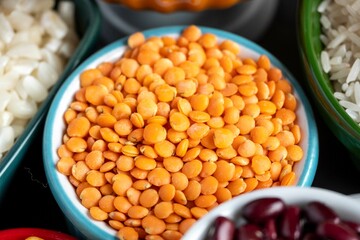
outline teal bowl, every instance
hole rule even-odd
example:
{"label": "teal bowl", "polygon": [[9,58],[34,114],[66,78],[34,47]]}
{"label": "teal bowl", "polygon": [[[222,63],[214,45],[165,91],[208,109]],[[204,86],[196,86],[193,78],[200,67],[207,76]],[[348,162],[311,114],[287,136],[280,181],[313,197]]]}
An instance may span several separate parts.
{"label": "teal bowl", "polygon": [[1,191],[0,198],[0,203],[2,198],[6,196],[5,192],[15,172],[26,155],[31,143],[34,139],[36,135],[43,126],[47,112],[50,106],[51,102],[61,85],[68,76],[82,60],[89,55],[95,46],[100,32],[101,15],[97,5],[94,1],[84,0],[73,0],[75,7],[75,13],[76,29],[80,40],[77,47],[72,56],[69,60],[63,72],[58,80],[51,89],[46,99],[40,105],[37,112],[28,123],[24,131],[17,139],[12,147],[0,161],[0,187]]}
{"label": "teal bowl", "polygon": [[321,0],[302,0],[299,2],[298,21],[298,35],[301,52],[302,61],[307,78],[306,83],[312,98],[315,103],[318,110],[328,127],[338,139],[346,148],[350,153],[354,163],[360,170],[360,127],[345,111],[333,94],[334,92],[333,87],[329,79],[329,75],[323,71],[320,59],[321,52],[324,47],[320,39],[321,30],[320,15],[317,11],[317,7],[321,2]]}
{"label": "teal bowl", "polygon": [[[88,209],[82,206],[76,193],[74,188],[66,176],[57,171],[56,164],[58,161],[57,149],[62,143],[62,138],[66,127],[62,117],[71,102],[76,91],[80,88],[79,80],[79,76],[85,69],[94,68],[99,64],[105,61],[115,61],[125,52],[127,45],[127,36],[110,44],[101,49],[86,60],[68,77],[56,95],[52,103],[48,114],[46,120],[43,137],[43,158],[46,176],[53,195],[63,213],[75,229],[81,238],[96,239],[115,239],[116,231],[110,228],[105,222],[92,220],[89,216]],[[298,101],[298,108],[296,113],[298,117],[298,123],[302,130],[302,138],[300,145],[304,151],[304,159],[294,165],[294,170],[297,176],[296,185],[300,187],[311,186],[315,175],[318,161],[318,141],[317,128],[309,101],[298,83],[285,66],[270,53],[258,45],[246,39],[231,33],[211,28],[201,27],[203,33],[209,32],[214,34],[221,39],[230,39],[239,44],[241,48],[241,57],[257,58],[261,54],[266,54],[270,59],[273,65],[281,69],[284,75],[291,83],[294,89],[294,93]],[[164,27],[143,31],[145,37],[166,35],[175,37],[179,36],[185,26],[175,26],[173,27]]]}

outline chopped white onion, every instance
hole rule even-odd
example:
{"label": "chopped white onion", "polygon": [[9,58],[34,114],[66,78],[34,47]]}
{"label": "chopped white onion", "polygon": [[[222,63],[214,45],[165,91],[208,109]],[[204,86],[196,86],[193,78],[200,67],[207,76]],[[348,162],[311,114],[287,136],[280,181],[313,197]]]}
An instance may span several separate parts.
{"label": "chopped white onion", "polygon": [[57,10],[53,9],[56,0],[0,0],[0,161],[7,153],[14,143],[17,137],[21,135],[30,119],[35,115],[41,102],[45,100],[48,95],[49,89],[55,84],[62,72],[68,59],[74,51],[78,42],[75,27],[75,7],[73,2],[69,1],[60,1]]}
{"label": "chopped white onion", "polygon": [[0,127],[0,140],[1,138],[0,145],[0,152],[3,153],[9,150],[12,146],[14,142],[15,138],[15,134],[13,128],[10,126],[6,126],[4,127]]}

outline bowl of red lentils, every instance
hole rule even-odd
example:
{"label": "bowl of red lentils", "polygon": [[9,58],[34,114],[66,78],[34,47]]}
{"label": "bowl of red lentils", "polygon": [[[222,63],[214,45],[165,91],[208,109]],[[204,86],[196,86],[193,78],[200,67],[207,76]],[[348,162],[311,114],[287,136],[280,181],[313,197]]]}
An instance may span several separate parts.
{"label": "bowl of red lentils", "polygon": [[54,99],[45,123],[43,149],[45,171],[52,193],[63,212],[80,234],[91,239],[149,239],[153,238],[180,239],[193,224],[212,209],[236,196],[263,189],[281,186],[311,186],[316,171],[318,158],[318,141],[317,130],[311,107],[303,91],[291,74],[273,55],[251,41],[225,31],[191,25],[158,28],[136,33],[114,42],[95,53],[78,67],[66,81]]}

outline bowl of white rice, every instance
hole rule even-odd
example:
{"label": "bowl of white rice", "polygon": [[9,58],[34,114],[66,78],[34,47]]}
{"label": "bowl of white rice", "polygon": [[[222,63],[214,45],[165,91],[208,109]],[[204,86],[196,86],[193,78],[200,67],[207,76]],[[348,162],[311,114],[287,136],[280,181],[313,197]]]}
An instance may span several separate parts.
{"label": "bowl of white rice", "polygon": [[307,83],[311,94],[323,118],[333,133],[343,144],[348,149],[352,156],[356,165],[360,167],[360,51],[360,1],[352,0],[302,0],[299,4],[299,13],[298,17],[299,25],[299,41],[301,48],[301,55],[307,77]]}
{"label": "bowl of white rice", "polygon": [[16,170],[22,161],[32,141],[41,128],[52,99],[66,77],[90,52],[96,43],[100,28],[100,13],[97,6],[93,1],[83,0],[74,0],[70,1],[60,0],[29,0],[25,1],[15,0],[1,0],[0,5],[0,188],[2,192],[1,196],[5,196],[5,190]]}

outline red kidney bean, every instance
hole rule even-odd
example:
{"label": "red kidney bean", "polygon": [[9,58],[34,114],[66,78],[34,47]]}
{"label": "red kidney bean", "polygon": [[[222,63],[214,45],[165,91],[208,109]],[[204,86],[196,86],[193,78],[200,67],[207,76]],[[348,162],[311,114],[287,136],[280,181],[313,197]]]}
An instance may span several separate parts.
{"label": "red kidney bean", "polygon": [[267,220],[271,218],[275,218],[283,212],[285,208],[285,203],[279,198],[262,198],[249,202],[243,209],[243,217],[252,223],[263,223]]}
{"label": "red kidney bean", "polygon": [[264,238],[268,240],[276,240],[278,239],[278,235],[276,227],[276,221],[274,219],[270,219],[265,223],[263,231],[264,233]]}
{"label": "red kidney bean", "polygon": [[261,230],[257,225],[253,224],[244,224],[238,228],[237,234],[237,238],[234,239],[237,240],[262,240],[264,236],[262,231]]}
{"label": "red kidney bean", "polygon": [[279,227],[280,227],[281,235],[287,239],[292,240],[296,240],[300,238],[301,231],[300,230],[300,223],[301,217],[300,219],[301,208],[297,206],[288,206],[283,212]]}
{"label": "red kidney bean", "polygon": [[347,225],[351,228],[359,235],[360,235],[360,223],[353,222],[351,221],[342,221],[343,223]]}
{"label": "red kidney bean", "polygon": [[215,229],[214,233],[212,237],[212,240],[233,240],[235,231],[235,225],[233,221],[225,217],[221,216],[219,217],[217,217],[215,221]]}
{"label": "red kidney bean", "polygon": [[316,201],[314,201],[309,203],[304,206],[304,211],[309,221],[310,221],[314,223],[320,223],[329,220],[336,222],[339,222],[340,219],[334,211],[323,203]]}
{"label": "red kidney bean", "polygon": [[224,217],[218,217],[215,222],[214,234],[209,234],[211,240],[307,240],[360,240],[360,223],[349,221],[341,220],[331,208],[320,202],[316,201],[310,202],[302,207],[294,205],[287,205],[279,198],[262,198],[251,201],[241,209],[241,213],[236,215],[244,218],[248,222],[235,229],[235,222]]}
{"label": "red kidney bean", "polygon": [[358,240],[360,239],[357,235],[355,231],[345,224],[341,223],[335,223],[331,220],[329,220],[319,224],[317,228],[317,234],[322,237],[329,238],[335,240]]}

